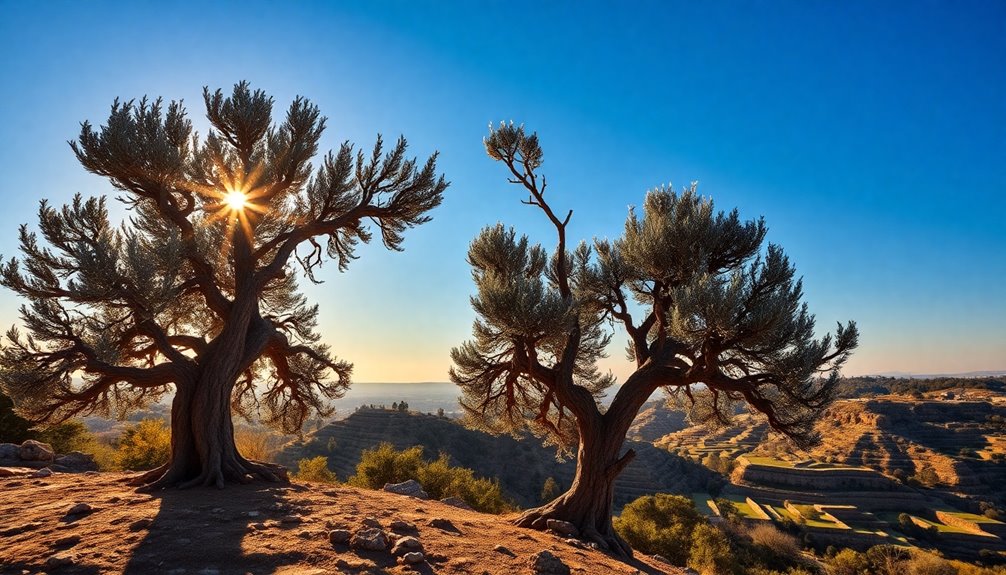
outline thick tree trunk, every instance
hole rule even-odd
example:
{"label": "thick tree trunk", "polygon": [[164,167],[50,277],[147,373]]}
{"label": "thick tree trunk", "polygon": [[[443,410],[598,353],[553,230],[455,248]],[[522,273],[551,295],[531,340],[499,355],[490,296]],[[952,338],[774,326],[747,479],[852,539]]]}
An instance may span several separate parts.
{"label": "thick tree trunk", "polygon": [[612,521],[612,506],[615,478],[634,456],[632,450],[620,456],[621,447],[624,442],[625,432],[619,433],[604,423],[604,419],[600,416],[589,422],[579,422],[580,432],[580,442],[578,448],[576,473],[570,489],[546,505],[526,511],[515,520],[515,525],[543,530],[548,528],[547,521],[553,519],[569,522],[577,527],[581,539],[595,543],[600,547],[617,555],[632,557],[632,548],[614,532]]}
{"label": "thick tree trunk", "polygon": [[231,395],[238,376],[249,362],[245,346],[255,339],[246,337],[240,324],[229,324],[199,359],[200,365],[199,377],[194,381],[179,383],[172,405],[171,418],[172,443],[171,460],[163,466],[135,478],[134,483],[147,491],[173,486],[184,488],[196,486],[213,486],[221,488],[228,482],[246,483],[258,478],[273,482],[287,481],[286,470],[280,466],[262,462],[250,461],[241,456],[236,447],[231,412]]}

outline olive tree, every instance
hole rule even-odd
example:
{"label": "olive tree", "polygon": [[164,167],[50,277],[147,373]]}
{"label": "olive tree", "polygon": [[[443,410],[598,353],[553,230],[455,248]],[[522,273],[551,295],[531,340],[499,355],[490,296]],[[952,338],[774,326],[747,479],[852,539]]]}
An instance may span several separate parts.
{"label": "olive tree", "polygon": [[26,226],[20,227],[20,259],[9,259],[0,270],[0,283],[27,300],[20,313],[24,332],[12,327],[0,352],[0,389],[14,400],[19,413],[41,424],[92,413],[120,415],[171,392],[171,461],[137,479],[148,488],[284,479],[283,469],[246,459],[235,449],[232,413],[252,414],[288,432],[298,431],[310,413],[330,413],[328,400],[339,397],[349,385],[352,365],[333,356],[316,331],[318,311],[297,289],[297,265],[310,278],[327,257],[345,271],[360,242],[369,242],[376,227],[386,248],[400,251],[405,230],[426,222],[448,184],[436,172],[436,154],[422,164],[407,158],[404,138],[386,153],[380,135],[369,154],[347,143],[312,166],[326,122],[315,105],[300,96],[292,101],[281,122],[273,123],[273,98],[240,82],[229,96],[204,89],[206,116],[211,127],[205,139],[196,134],[181,102],[115,100],[106,124],[96,129],[86,121],[71,148],[85,170],[108,179],[130,214],[120,226],[111,222],[105,199],[75,197],[71,204],[57,209],[43,200],[38,212],[40,238]]}
{"label": "olive tree", "polygon": [[[765,415],[773,428],[803,444],[815,440],[813,421],[834,397],[840,367],[858,343],[855,323],[839,324],[835,336],[815,337],[815,320],[802,302],[801,282],[781,248],[772,244],[762,247],[767,230],[762,220],[742,221],[736,210],[728,214],[715,211],[712,201],[697,194],[694,186],[679,193],[662,188],[647,193],[641,215],[630,209],[622,236],[614,240],[596,240],[571,247],[565,232],[573,212],[557,213],[545,198],[547,181],[540,171],[543,155],[537,137],[518,126],[502,124],[483,141],[489,156],[507,167],[510,182],[529,194],[524,203],[542,212],[554,228],[558,243],[552,254],[501,224],[485,228],[471,243],[468,255],[477,292],[471,299],[476,316],[472,339],[452,350],[451,380],[461,387],[463,407],[471,424],[496,432],[515,432],[529,428],[576,449],[577,465],[574,481],[565,493],[541,507],[525,511],[516,524],[544,530],[550,518],[572,522],[583,537],[617,553],[631,554],[631,550],[614,532],[611,521],[614,480],[635,455],[632,450],[621,452],[626,433],[640,408],[660,388],[688,397],[704,418],[726,420],[741,400]],[[628,359],[636,369],[619,388],[613,389],[614,378],[596,368],[617,323],[628,333]],[[610,388],[615,396],[606,410],[597,399]]]}

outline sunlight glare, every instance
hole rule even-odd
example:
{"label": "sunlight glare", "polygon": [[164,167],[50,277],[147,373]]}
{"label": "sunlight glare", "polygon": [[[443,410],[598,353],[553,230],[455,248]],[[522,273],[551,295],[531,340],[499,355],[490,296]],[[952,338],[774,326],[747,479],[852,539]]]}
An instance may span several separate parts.
{"label": "sunlight glare", "polygon": [[244,209],[247,204],[247,198],[245,194],[239,191],[231,191],[225,196],[224,201],[231,209],[236,211]]}

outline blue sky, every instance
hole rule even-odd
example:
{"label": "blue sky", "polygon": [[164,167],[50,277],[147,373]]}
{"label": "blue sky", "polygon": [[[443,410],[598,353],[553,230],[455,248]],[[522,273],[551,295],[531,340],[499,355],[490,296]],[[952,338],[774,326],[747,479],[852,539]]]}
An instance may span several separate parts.
{"label": "blue sky", "polygon": [[[305,288],[322,309],[322,330],[338,355],[356,363],[356,381],[445,381],[450,348],[470,336],[472,287],[464,256],[468,243],[481,227],[501,220],[552,246],[543,218],[518,202],[521,197],[480,147],[488,123],[513,119],[540,133],[551,200],[558,210],[574,209],[571,238],[614,237],[620,232],[629,205],[639,205],[647,189],[662,184],[686,185],[693,180],[724,209],[739,208],[743,217],[765,216],[771,241],[782,244],[804,278],[806,297],[823,330],[853,318],[861,327],[861,345],[845,373],[913,372],[924,373],[1006,369],[1006,4],[999,2],[554,2],[356,2],[192,3],[0,2],[0,193],[7,203],[0,214],[0,254],[14,256],[17,224],[34,221],[38,198],[61,203],[76,193],[112,194],[109,184],[79,168],[67,146],[84,118],[101,124],[113,99],[149,95],[184,100],[202,132],[201,87],[224,88],[244,78],[273,95],[280,110],[298,93],[312,99],[330,119],[323,150],[347,140],[369,147],[378,131],[390,140],[404,133],[417,156],[440,150],[440,167],[452,183],[432,223],[409,233],[403,254],[368,245],[344,275],[332,264],[323,269],[324,284]],[[606,365],[623,379],[628,372],[618,336]],[[1,293],[0,325],[16,322],[16,299]]]}

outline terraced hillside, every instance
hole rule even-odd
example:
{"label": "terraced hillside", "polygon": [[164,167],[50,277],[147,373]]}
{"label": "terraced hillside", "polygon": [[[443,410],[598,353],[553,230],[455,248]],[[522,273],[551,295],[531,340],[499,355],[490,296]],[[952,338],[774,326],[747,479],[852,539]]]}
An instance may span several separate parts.
{"label": "terraced hillside", "polygon": [[[818,447],[796,456],[854,465],[866,466],[888,475],[901,478],[918,477],[929,472],[930,485],[965,496],[1002,500],[1002,486],[1006,484],[1006,427],[1001,423],[1006,417],[1006,400],[997,397],[982,401],[956,400],[918,400],[896,396],[872,399],[840,401],[827,411],[818,427],[823,439]],[[757,453],[778,453],[792,449],[776,440],[761,445]]]}
{"label": "terraced hillside", "polygon": [[711,453],[733,458],[756,449],[768,437],[769,427],[762,417],[744,413],[735,416],[731,425],[717,429],[711,429],[705,426],[693,426],[662,436],[653,442],[656,446],[685,457],[701,460],[705,456]]}
{"label": "terraced hillside", "polygon": [[685,411],[668,406],[666,401],[662,399],[644,404],[629,430],[627,436],[630,440],[649,442],[653,442],[660,438],[672,433],[683,430],[689,426]]}
{"label": "terraced hillside", "polygon": [[[333,422],[298,442],[288,444],[276,458],[279,463],[295,468],[298,459],[326,455],[331,469],[343,480],[353,474],[363,451],[386,441],[399,449],[422,445],[427,458],[433,459],[441,452],[447,453],[454,464],[474,469],[479,476],[499,479],[504,492],[522,507],[536,506],[544,481],[551,476],[564,488],[570,485],[574,472],[574,462],[557,462],[555,450],[543,447],[534,437],[517,440],[508,436],[494,436],[465,428],[454,420],[430,415],[377,409],[360,409],[344,420]],[[703,467],[647,443],[630,441],[626,444],[637,452],[637,457],[623,472],[616,484],[615,503],[618,508],[640,496],[660,492],[688,494],[704,488],[711,474]]]}

